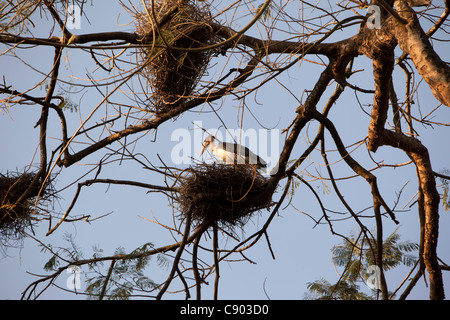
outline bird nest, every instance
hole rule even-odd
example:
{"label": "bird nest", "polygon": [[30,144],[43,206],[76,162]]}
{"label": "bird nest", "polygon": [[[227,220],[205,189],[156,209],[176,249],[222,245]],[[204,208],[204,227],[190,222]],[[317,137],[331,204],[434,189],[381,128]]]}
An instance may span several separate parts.
{"label": "bird nest", "polygon": [[203,224],[210,226],[216,224],[222,227],[227,227],[232,228],[236,226],[242,227],[251,217],[256,212],[260,210],[271,206],[271,198],[264,196],[264,191],[266,190],[268,179],[262,176],[253,166],[245,164],[236,165],[220,164],[201,164],[189,169],[187,174],[183,176],[180,182],[179,194],[176,200],[179,204],[180,210],[184,215],[191,213],[192,221],[198,225]]}
{"label": "bird nest", "polygon": [[32,216],[36,208],[35,199],[39,194],[39,203],[47,201],[51,198],[50,191],[52,187],[49,182],[45,184],[43,190],[40,190],[42,184],[38,183],[25,198],[21,199],[21,197],[28,188],[36,175],[35,173],[22,173],[18,172],[14,173],[9,172],[6,174],[0,174],[0,242],[3,246],[7,246],[13,241],[20,240],[23,236],[23,232],[26,228],[31,227],[33,221]]}
{"label": "bird nest", "polygon": [[[142,35],[145,43],[149,45],[141,50],[142,60],[147,64],[142,73],[152,91],[150,102],[152,112],[163,113],[170,111],[172,107],[191,97],[196,86],[205,72],[214,50],[207,50],[189,51],[189,49],[195,49],[207,46],[214,42],[215,36],[206,21],[211,18],[208,6],[197,1],[160,0],[154,2],[153,11],[150,4],[144,13],[136,13],[137,33]],[[156,28],[153,17],[153,12],[159,28]],[[151,37],[152,41],[148,43],[145,39]],[[182,48],[182,50],[174,48]]]}

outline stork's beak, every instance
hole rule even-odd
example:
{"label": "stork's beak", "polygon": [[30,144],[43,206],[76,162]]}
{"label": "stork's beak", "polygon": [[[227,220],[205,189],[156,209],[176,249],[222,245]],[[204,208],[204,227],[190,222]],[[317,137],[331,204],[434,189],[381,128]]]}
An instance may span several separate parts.
{"label": "stork's beak", "polygon": [[212,143],[215,138],[215,137],[210,135],[204,140],[200,154],[200,156],[204,153],[205,149]]}
{"label": "stork's beak", "polygon": [[200,154],[200,156],[203,154],[208,145],[209,145],[210,141],[204,141],[202,147]]}
{"label": "stork's beak", "polygon": [[200,154],[201,157],[204,152],[206,148],[206,143],[203,143],[202,148]]}

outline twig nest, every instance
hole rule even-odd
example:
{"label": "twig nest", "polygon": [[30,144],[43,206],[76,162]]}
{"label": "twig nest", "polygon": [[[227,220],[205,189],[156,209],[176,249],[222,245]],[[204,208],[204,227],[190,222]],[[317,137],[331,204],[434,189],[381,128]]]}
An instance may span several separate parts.
{"label": "twig nest", "polygon": [[5,174],[0,174],[0,244],[6,247],[12,244],[10,242],[20,240],[23,236],[23,231],[32,225],[32,214],[35,213],[35,199],[39,194],[39,203],[47,201],[52,197],[48,189],[52,188],[49,182],[45,184],[44,189],[40,192],[41,185],[39,182],[25,198],[19,201],[21,197],[28,188],[36,175],[35,173],[22,173],[18,172],[14,173],[9,172]]}
{"label": "twig nest", "polygon": [[250,218],[252,214],[260,210],[271,206],[271,198],[264,196],[268,180],[259,173],[253,166],[245,164],[234,165],[220,164],[201,164],[188,170],[188,174],[183,177],[180,182],[179,194],[177,200],[182,214],[192,214],[192,221],[199,223],[197,224],[205,223],[209,225],[216,223],[220,226],[232,228],[236,226],[242,227]]}
{"label": "twig nest", "polygon": [[[143,73],[152,91],[152,95],[150,99],[152,112],[161,113],[168,112],[175,104],[190,98],[199,80],[205,72],[211,57],[213,50],[189,51],[189,49],[205,47],[214,42],[215,36],[206,21],[211,18],[207,5],[197,1],[162,0],[154,2],[154,11],[150,4],[144,13],[136,14],[137,26],[137,32],[143,36],[144,42],[146,35],[152,35],[153,41],[147,43],[149,46],[141,50],[143,60],[148,64]],[[156,28],[154,17],[159,24]],[[186,50],[177,50],[171,48],[182,48]]]}

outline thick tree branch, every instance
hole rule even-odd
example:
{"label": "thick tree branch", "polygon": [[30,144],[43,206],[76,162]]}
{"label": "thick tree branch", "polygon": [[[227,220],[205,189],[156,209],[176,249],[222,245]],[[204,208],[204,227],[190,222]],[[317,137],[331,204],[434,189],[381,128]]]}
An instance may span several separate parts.
{"label": "thick tree branch", "polygon": [[429,275],[430,283],[430,298],[438,300],[445,298],[442,275],[437,257],[437,243],[439,231],[439,205],[440,197],[437,191],[434,175],[431,165],[431,163],[427,148],[416,138],[407,136],[401,133],[385,130],[382,135],[381,144],[390,146],[401,149],[411,157],[416,165],[417,169],[420,188],[423,194],[424,216],[425,214],[424,229],[423,260]]}
{"label": "thick tree branch", "polygon": [[317,104],[327,87],[329,83],[333,78],[332,68],[329,65],[321,74],[321,75],[313,89],[308,96],[304,104],[298,107],[296,111],[297,114],[294,123],[281,153],[278,165],[277,171],[273,174],[272,178],[281,178],[285,174],[287,162],[288,162],[291,153],[299,134],[307,122],[311,120]]}
{"label": "thick tree branch", "polygon": [[373,60],[373,71],[375,83],[375,90],[374,101],[368,133],[368,149],[373,152],[377,150],[379,143],[380,134],[383,132],[387,117],[389,105],[389,94],[390,88],[389,84],[391,80],[394,62],[394,54],[393,49],[390,48],[380,53],[380,56]]}
{"label": "thick tree branch", "polygon": [[427,83],[431,89],[434,96],[444,105],[450,106],[450,67],[437,55],[429,41],[427,36],[421,27],[417,18],[413,10],[402,0],[397,2],[397,10],[402,18],[409,22],[405,25],[394,21],[392,31],[401,49],[405,52],[409,54],[418,72]]}
{"label": "thick tree branch", "polygon": [[380,135],[384,127],[386,121],[389,104],[389,92],[391,77],[394,66],[394,49],[397,43],[388,27],[392,22],[392,18],[386,20],[382,28],[375,28],[371,29],[365,26],[360,31],[359,36],[361,43],[359,50],[360,53],[365,55],[373,60],[373,70],[375,91],[374,100],[369,128],[368,139],[368,149],[374,152],[378,149]]}

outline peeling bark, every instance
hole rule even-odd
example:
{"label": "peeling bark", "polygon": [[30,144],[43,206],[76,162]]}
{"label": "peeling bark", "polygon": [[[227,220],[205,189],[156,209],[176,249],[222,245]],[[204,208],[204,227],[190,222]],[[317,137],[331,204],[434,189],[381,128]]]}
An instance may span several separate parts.
{"label": "peeling bark", "polygon": [[420,75],[427,83],[431,89],[434,96],[444,105],[450,106],[450,69],[445,62],[441,60],[434,50],[425,33],[421,27],[417,18],[413,10],[406,5],[404,1],[397,1],[397,11],[401,17],[408,22],[404,25],[394,20],[392,31],[400,47],[404,52],[408,53]]}
{"label": "peeling bark", "polygon": [[385,129],[389,102],[391,77],[394,66],[394,47],[398,44],[403,51],[409,54],[418,71],[430,87],[435,97],[443,104],[450,106],[450,70],[434,51],[419,23],[414,13],[402,0],[397,5],[399,16],[408,23],[404,24],[393,17],[389,17],[385,20],[381,29],[372,29],[362,28],[359,35],[360,41],[359,52],[373,60],[373,70],[375,91],[374,100],[368,134],[368,149],[375,153],[379,146],[386,145],[403,150],[414,162],[417,167],[419,187],[423,193],[424,229],[422,258],[430,279],[430,299],[440,300],[445,298],[441,269],[439,265],[436,251],[439,231],[439,204],[440,198],[437,190],[428,150],[417,138],[408,136],[400,132],[393,132]]}

